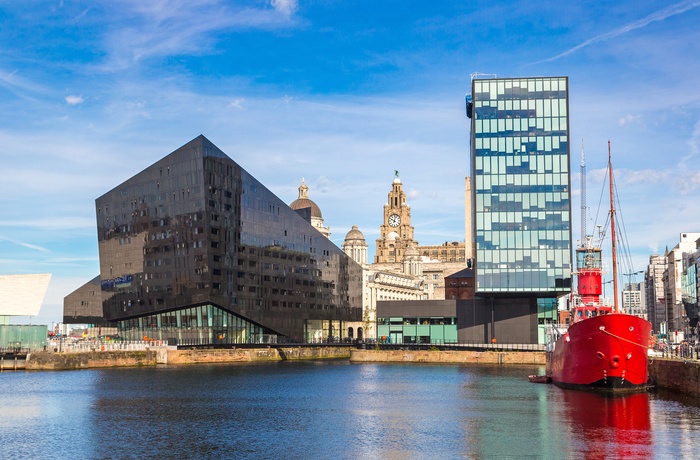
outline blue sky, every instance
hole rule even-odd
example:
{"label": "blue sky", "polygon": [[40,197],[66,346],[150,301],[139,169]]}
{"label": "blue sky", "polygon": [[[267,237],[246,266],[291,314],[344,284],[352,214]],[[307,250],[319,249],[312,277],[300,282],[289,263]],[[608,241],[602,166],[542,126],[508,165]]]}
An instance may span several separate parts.
{"label": "blue sky", "polygon": [[282,199],[292,202],[303,177],[332,232],[332,240],[339,246],[352,225],[360,226],[373,252],[394,170],[399,170],[411,207],[416,240],[425,245],[464,239],[464,179],[469,173],[468,145],[469,131],[463,105],[473,71],[503,76],[569,76],[572,151],[573,233],[579,238],[579,145],[585,143],[588,177],[589,233],[595,224],[610,138],[623,219],[636,271],[643,270],[650,254],[675,246],[681,232],[700,231],[700,144],[700,1],[643,1],[392,1],[278,0],[266,1],[32,1],[0,1],[0,274],[49,273],[54,274],[36,325],[61,321],[63,297],[99,273],[94,199],[198,135],[207,137]]}

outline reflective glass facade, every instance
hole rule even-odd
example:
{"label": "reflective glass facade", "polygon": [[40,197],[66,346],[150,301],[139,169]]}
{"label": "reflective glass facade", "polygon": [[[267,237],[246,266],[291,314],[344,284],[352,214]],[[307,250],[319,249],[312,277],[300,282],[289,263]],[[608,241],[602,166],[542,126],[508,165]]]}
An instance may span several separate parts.
{"label": "reflective glass facade", "polygon": [[310,325],[336,324],[332,336],[342,337],[342,322],[361,321],[361,267],[277,197],[202,135],[96,199],[101,285],[105,319],[118,323],[123,335],[150,336],[165,339],[211,340],[215,343],[253,343],[261,336],[282,336],[279,340],[304,341],[324,336]]}
{"label": "reflective glass facade", "polygon": [[568,95],[568,80],[565,76],[539,78],[473,79],[472,84],[471,119],[472,127],[472,165],[477,292],[510,293],[527,292],[556,294],[570,291],[571,255]]}
{"label": "reflective glass facade", "polygon": [[438,317],[434,316],[416,317],[410,317],[403,316],[399,317],[377,317],[377,338],[380,343],[407,344],[437,344],[458,343],[457,317]]}

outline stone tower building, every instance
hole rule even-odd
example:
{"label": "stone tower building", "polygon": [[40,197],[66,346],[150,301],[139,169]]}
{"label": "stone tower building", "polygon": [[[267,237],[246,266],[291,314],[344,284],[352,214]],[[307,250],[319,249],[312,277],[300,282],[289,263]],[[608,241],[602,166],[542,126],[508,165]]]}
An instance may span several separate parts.
{"label": "stone tower building", "polygon": [[411,225],[410,221],[411,217],[410,207],[406,203],[406,196],[403,190],[402,183],[398,176],[398,171],[395,171],[395,178],[392,184],[392,188],[388,195],[388,202],[384,205],[383,216],[383,223],[380,227],[380,238],[376,240],[376,253],[374,263],[402,263],[406,249],[410,246],[416,246],[418,243],[414,239],[414,229]]}

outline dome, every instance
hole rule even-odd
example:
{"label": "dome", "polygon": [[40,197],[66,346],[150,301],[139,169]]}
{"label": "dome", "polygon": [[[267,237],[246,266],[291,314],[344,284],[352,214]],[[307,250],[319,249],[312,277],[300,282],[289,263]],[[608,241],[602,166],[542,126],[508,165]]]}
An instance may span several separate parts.
{"label": "dome", "polygon": [[320,209],[317,204],[308,198],[308,185],[307,187],[303,178],[302,183],[298,190],[299,190],[299,197],[295,200],[289,205],[292,210],[298,210],[310,208],[311,212],[311,218],[317,218],[322,219],[322,214]]}
{"label": "dome", "polygon": [[407,247],[404,253],[404,254],[406,257],[411,256],[419,257],[419,252],[417,248],[413,245],[411,245]]}
{"label": "dome", "polygon": [[392,231],[387,236],[387,240],[396,240],[399,236],[397,233]]}
{"label": "dome", "polygon": [[394,184],[401,184],[401,181],[397,176],[393,181]]}
{"label": "dome", "polygon": [[358,228],[356,225],[353,225],[351,230],[346,234],[345,240],[363,240],[365,239],[363,234]]}
{"label": "dome", "polygon": [[311,200],[307,198],[300,198],[289,204],[290,208],[296,211],[302,209],[311,208],[311,217],[323,218],[319,206]]}

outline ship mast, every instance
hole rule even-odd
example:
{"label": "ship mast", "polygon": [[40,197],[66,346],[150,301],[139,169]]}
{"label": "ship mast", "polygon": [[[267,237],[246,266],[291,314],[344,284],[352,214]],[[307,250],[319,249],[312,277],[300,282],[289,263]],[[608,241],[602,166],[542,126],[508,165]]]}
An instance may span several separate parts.
{"label": "ship mast", "polygon": [[586,227],[586,167],[584,149],[583,141],[582,139],[581,160],[580,168],[581,182],[581,241],[580,246],[583,247],[586,243],[587,234]]}
{"label": "ship mast", "polygon": [[611,241],[613,281],[614,291],[613,312],[619,313],[618,304],[618,294],[617,271],[616,239],[615,220],[615,214],[613,190],[613,177],[610,146],[610,141],[608,141],[608,163],[609,177],[610,199],[610,207],[611,229],[612,234]]}

